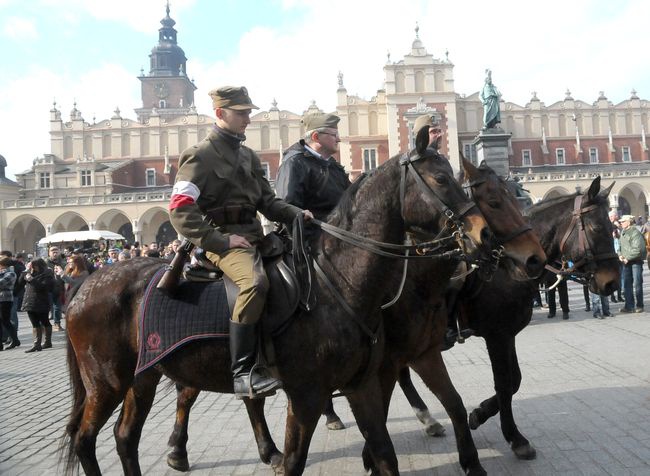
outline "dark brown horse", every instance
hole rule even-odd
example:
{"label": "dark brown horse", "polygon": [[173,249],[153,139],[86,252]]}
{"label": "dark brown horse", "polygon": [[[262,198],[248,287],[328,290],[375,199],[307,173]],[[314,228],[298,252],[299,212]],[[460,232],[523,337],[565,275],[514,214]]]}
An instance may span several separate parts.
{"label": "dark brown horse", "polygon": [[[499,270],[491,282],[476,283],[477,288],[468,287],[466,297],[461,300],[461,311],[477,334],[485,339],[494,377],[496,394],[481,403],[479,407],[471,412],[469,421],[472,428],[476,429],[488,419],[499,412],[503,435],[519,459],[534,459],[537,453],[530,443],[518,430],[512,410],[512,397],[518,390],[522,380],[516,352],[515,336],[531,321],[533,298],[540,280],[528,282],[515,281],[506,273]],[[563,196],[543,201],[527,210],[531,225],[540,238],[550,264],[559,268],[562,261],[573,261],[575,267],[571,274],[582,276],[592,292],[609,295],[617,289],[620,278],[619,262],[613,247],[611,223],[608,218],[609,203],[607,198],[612,186],[600,192],[600,176],[591,183],[587,193]]]}
{"label": "dark brown horse", "polygon": [[[436,391],[451,417],[455,427],[461,462],[464,469],[479,468],[478,459],[466,421],[467,416],[461,400],[451,384],[439,354],[446,321],[444,308],[446,283],[454,270],[454,265],[448,266],[432,265],[428,263],[410,263],[408,281],[403,294],[394,306],[383,312],[387,314],[385,321],[387,340],[391,349],[385,361],[382,372],[386,380],[386,392],[389,397],[396,373],[401,367],[400,380],[410,379],[405,366],[412,362],[419,366],[427,384]],[[502,265],[510,269],[514,276],[524,279],[536,277],[541,273],[545,260],[544,253],[538,240],[520,213],[517,201],[508,191],[503,181],[488,166],[474,167],[471,163],[463,161],[466,185],[484,215],[502,250],[500,256]],[[173,449],[167,459],[171,467],[183,470],[189,468],[186,449],[188,420],[191,405],[197,398],[199,389],[178,386],[177,413],[176,420],[169,444]],[[410,402],[419,397],[411,385],[404,387]],[[441,430],[441,425],[433,423],[432,431]],[[392,290],[398,288],[398,283],[391,283],[388,288]],[[338,419],[332,411],[327,417]],[[266,442],[265,447],[271,446],[271,442]],[[409,316],[407,320],[398,316]]]}
{"label": "dark brown horse", "polygon": [[[288,401],[283,467],[285,474],[300,474],[304,469],[312,433],[330,395],[337,389],[344,389],[358,425],[368,444],[370,457],[379,474],[398,474],[397,459],[385,425],[378,375],[372,363],[383,349],[382,316],[377,311],[383,300],[382,284],[385,277],[396,274],[396,262],[323,235],[318,262],[342,297],[340,301],[320,279],[319,304],[315,311],[298,315],[285,332],[274,338],[277,367]],[[141,429],[154,398],[156,386],[162,374],[183,385],[228,393],[233,391],[228,344],[221,341],[193,341],[154,367],[134,377],[137,354],[137,313],[145,286],[162,265],[159,260],[141,259],[114,265],[92,275],[82,286],[68,308],[69,367],[73,390],[73,405],[67,429],[69,440],[66,470],[71,471],[79,460],[86,474],[100,474],[95,452],[97,434],[119,403],[124,403],[114,429],[118,451],[125,474],[140,474],[137,451]],[[432,155],[416,161],[399,157],[390,159],[345,196],[330,219],[330,223],[360,236],[383,243],[402,244],[410,230],[432,236],[455,229],[461,231],[475,243],[482,244],[490,235],[484,220],[454,180],[447,159]],[[261,448],[261,458],[270,458],[278,449]],[[267,429],[254,426],[258,443]],[[247,402],[249,408],[261,407],[262,402]],[[447,263],[447,259],[433,258],[436,262]]]}

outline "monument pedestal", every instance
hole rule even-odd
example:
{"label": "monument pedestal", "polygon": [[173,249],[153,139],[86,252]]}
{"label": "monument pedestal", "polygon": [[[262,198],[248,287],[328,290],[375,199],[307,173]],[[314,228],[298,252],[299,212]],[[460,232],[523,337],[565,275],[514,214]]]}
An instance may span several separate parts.
{"label": "monument pedestal", "polygon": [[509,141],[512,134],[504,131],[503,129],[497,127],[485,130],[481,130],[472,143],[476,146],[476,151],[479,165],[483,161],[497,173],[500,177],[506,177],[509,173]]}

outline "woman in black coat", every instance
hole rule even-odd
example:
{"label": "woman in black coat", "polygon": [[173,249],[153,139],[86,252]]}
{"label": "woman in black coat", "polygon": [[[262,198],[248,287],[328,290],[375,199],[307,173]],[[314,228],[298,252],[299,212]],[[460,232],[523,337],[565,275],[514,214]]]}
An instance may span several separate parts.
{"label": "woman in black coat", "polygon": [[[52,327],[49,318],[49,312],[50,308],[49,297],[54,285],[54,276],[52,271],[48,267],[43,259],[38,258],[29,263],[25,272],[19,278],[25,282],[25,293],[23,299],[22,310],[27,312],[28,316],[33,327],[33,335],[34,339],[33,346],[25,352],[27,353],[40,351],[44,348],[51,348]],[[42,346],[41,341],[44,329],[45,340]]]}

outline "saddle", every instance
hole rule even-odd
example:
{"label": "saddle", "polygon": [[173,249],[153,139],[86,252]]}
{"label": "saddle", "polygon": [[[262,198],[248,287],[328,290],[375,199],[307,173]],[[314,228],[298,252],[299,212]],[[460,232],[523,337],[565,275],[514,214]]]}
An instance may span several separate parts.
{"label": "saddle", "polygon": [[[291,243],[289,238],[276,232],[271,232],[265,236],[258,249],[262,257],[264,268],[270,284],[263,316],[261,320],[263,334],[274,336],[280,333],[285,329],[300,303],[301,299],[301,287],[296,274],[293,270],[293,258],[291,252]],[[197,250],[194,257],[199,264],[184,271],[184,279],[190,282],[202,282],[222,280],[225,288],[230,314],[232,315],[236,299],[239,293],[239,287],[207,258],[203,250]]]}

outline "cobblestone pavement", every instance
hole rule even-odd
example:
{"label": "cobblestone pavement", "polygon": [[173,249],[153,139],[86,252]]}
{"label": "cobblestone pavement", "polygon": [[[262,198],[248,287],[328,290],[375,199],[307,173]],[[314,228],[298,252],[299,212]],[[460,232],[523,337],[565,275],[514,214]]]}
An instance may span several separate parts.
{"label": "cobblestone pavement", "polygon": [[[593,319],[590,312],[585,312],[581,286],[570,284],[571,319],[546,319],[546,309],[536,309],[530,326],[518,336],[518,352],[523,375],[522,387],[513,402],[515,417],[520,429],[537,449],[536,460],[517,461],[502,436],[498,419],[492,419],[473,433],[482,463],[490,475],[650,475],[650,313],[619,315],[620,304],[611,304],[615,316],[604,320]],[[32,354],[23,353],[30,341],[27,316],[21,313],[20,334],[23,345],[17,349],[0,353],[0,383],[2,390],[0,413],[0,475],[61,474],[57,451],[70,406],[63,333],[54,333],[54,349]],[[225,475],[272,474],[271,470],[260,462],[243,405],[231,396],[202,393],[193,410],[190,426],[189,455],[192,475]],[[387,424],[396,448],[402,475],[461,475],[451,423],[440,405],[415,375],[414,380],[434,415],[447,428],[447,437],[433,438],[425,435],[400,390],[395,391]],[[363,475],[361,457],[362,439],[346,402],[338,400],[334,405],[349,429],[329,432],[321,420],[313,438],[305,475]],[[494,392],[490,367],[483,339],[473,338],[445,353],[445,360],[456,386],[469,411]],[[140,460],[144,474],[178,474],[166,466],[167,439],[172,427],[175,407],[175,390],[163,380],[143,432],[140,448]],[[117,412],[98,436],[97,452],[101,469],[108,475],[122,474],[112,435],[112,426]],[[267,418],[277,445],[282,446],[286,399],[281,392],[267,402]],[[650,277],[646,275],[646,298],[650,304]]]}

